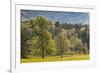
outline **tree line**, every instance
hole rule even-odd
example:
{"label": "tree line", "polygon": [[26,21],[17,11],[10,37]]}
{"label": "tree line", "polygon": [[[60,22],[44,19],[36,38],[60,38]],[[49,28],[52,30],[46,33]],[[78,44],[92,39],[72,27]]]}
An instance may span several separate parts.
{"label": "tree line", "polygon": [[64,56],[79,54],[89,54],[89,24],[75,23],[77,24],[67,23],[68,22],[64,23],[60,23],[59,21],[53,22],[48,20],[46,17],[42,16],[39,16],[32,18],[28,21],[21,21],[21,58],[28,58],[39,57],[44,58],[50,56],[60,56],[62,58]]}

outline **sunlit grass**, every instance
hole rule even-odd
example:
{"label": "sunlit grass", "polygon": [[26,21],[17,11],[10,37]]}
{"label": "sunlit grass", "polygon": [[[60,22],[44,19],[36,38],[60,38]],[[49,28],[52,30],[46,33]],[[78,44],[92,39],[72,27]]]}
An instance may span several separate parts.
{"label": "sunlit grass", "polygon": [[69,61],[82,60],[89,60],[89,55],[75,55],[71,56],[63,56],[62,60],[60,56],[53,56],[47,57],[43,59],[39,57],[35,58],[37,57],[30,59],[21,59],[21,63],[25,63],[38,62],[43,62],[56,61]]}

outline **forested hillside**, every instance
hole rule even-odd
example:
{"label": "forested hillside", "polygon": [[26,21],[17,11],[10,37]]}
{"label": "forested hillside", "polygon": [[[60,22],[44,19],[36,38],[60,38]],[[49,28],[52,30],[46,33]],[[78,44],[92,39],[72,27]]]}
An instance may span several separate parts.
{"label": "forested hillside", "polygon": [[62,23],[59,21],[53,22],[47,19],[46,17],[42,16],[38,16],[33,18],[32,18],[28,21],[21,21],[21,58],[24,59],[30,59],[39,58],[46,59],[44,58],[59,56],[62,60],[62,58],[71,56],[80,55],[88,55],[89,53],[89,24],[75,23],[76,24],[69,23],[65,22],[67,23]]}

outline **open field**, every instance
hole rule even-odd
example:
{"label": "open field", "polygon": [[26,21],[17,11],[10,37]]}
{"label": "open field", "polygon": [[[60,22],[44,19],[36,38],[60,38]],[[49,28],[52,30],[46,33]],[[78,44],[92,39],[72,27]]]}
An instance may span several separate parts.
{"label": "open field", "polygon": [[56,61],[69,61],[82,60],[89,60],[89,55],[75,55],[71,56],[66,56],[68,57],[64,56],[61,60],[61,57],[59,56],[47,57],[43,59],[42,58],[38,58],[28,59],[21,59],[21,63],[25,63],[38,62],[43,62]]}

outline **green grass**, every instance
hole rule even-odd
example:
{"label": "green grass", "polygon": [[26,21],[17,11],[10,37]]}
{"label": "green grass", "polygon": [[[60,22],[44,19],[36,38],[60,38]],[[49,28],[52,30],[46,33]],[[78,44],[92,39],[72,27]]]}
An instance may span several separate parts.
{"label": "green grass", "polygon": [[63,56],[62,60],[60,56],[55,56],[47,57],[43,59],[39,57],[37,57],[30,59],[21,59],[21,63],[25,63],[38,62],[43,62],[56,61],[68,61],[81,60],[89,60],[89,55],[75,55],[71,56]]}

